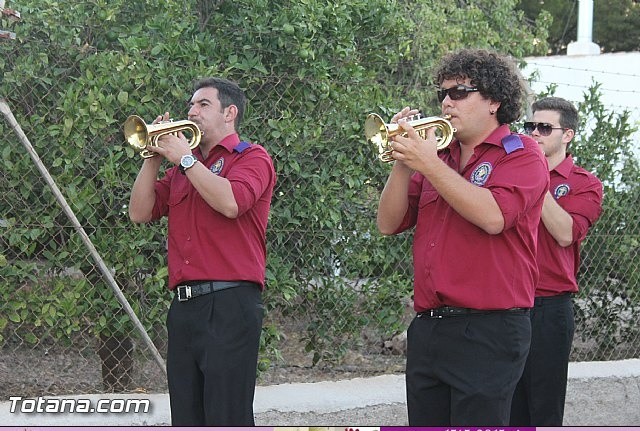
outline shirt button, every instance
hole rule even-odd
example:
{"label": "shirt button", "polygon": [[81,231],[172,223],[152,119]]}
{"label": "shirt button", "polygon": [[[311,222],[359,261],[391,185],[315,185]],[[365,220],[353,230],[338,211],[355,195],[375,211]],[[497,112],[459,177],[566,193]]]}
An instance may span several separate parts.
{"label": "shirt button", "polygon": [[184,262],[187,266],[188,264],[189,266],[190,262],[189,260],[185,260]]}
{"label": "shirt button", "polygon": [[431,243],[430,244],[431,247],[435,247],[435,243],[433,242]]}

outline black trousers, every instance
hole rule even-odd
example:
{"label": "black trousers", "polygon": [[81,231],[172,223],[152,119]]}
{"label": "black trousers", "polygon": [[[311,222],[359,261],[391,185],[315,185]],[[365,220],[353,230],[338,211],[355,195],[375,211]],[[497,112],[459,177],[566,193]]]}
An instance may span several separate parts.
{"label": "black trousers", "polygon": [[501,426],[508,425],[513,392],[523,370],[530,343],[530,319],[527,313],[492,313],[440,318],[416,317],[409,326],[406,373],[407,403],[410,426]]}
{"label": "black trousers", "polygon": [[575,326],[573,305],[570,294],[546,298],[536,298],[534,307],[531,311],[532,337],[530,352],[527,359],[523,375],[514,392],[510,425],[515,426],[562,426],[564,413],[569,356],[573,339]]}
{"label": "black trousers", "polygon": [[253,406],[260,336],[264,311],[260,291],[257,285],[236,287],[207,294],[180,303],[175,296],[167,317],[168,339],[167,368],[172,426],[254,426]]}

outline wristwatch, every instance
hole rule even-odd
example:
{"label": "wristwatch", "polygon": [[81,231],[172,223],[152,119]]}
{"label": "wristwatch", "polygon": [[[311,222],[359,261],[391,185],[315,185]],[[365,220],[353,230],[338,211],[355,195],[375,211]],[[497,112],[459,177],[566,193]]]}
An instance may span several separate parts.
{"label": "wristwatch", "polygon": [[193,166],[194,166],[197,161],[196,157],[192,154],[186,154],[188,155],[183,155],[181,158],[179,169],[182,174],[185,174],[185,171]]}

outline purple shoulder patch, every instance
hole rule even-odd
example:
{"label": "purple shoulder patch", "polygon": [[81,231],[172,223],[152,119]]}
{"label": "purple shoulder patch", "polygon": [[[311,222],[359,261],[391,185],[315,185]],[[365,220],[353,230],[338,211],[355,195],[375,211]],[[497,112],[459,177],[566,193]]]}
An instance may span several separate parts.
{"label": "purple shoulder patch", "polygon": [[519,149],[524,148],[524,144],[519,136],[515,134],[511,134],[506,136],[502,139],[502,144],[507,154],[509,154]]}
{"label": "purple shoulder patch", "polygon": [[243,141],[242,141],[234,147],[234,151],[238,152],[239,153],[243,152],[245,150],[250,147],[251,144],[247,142]]}

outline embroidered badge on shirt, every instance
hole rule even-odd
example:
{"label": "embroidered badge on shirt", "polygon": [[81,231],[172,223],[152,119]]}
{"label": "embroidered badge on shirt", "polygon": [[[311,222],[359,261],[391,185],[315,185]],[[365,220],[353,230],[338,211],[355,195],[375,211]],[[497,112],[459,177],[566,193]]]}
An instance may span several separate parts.
{"label": "embroidered badge on shirt", "polygon": [[563,196],[567,195],[569,193],[570,189],[569,185],[567,184],[560,184],[555,188],[554,192],[554,196],[556,200]]}
{"label": "embroidered badge on shirt", "polygon": [[470,177],[470,182],[474,184],[479,186],[483,186],[486,182],[492,170],[492,165],[488,162],[483,162],[474,169]]}
{"label": "embroidered badge on shirt", "polygon": [[221,172],[223,168],[224,164],[224,158],[222,157],[216,161],[210,168],[211,172],[217,175],[219,175]]}

